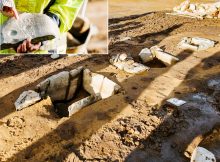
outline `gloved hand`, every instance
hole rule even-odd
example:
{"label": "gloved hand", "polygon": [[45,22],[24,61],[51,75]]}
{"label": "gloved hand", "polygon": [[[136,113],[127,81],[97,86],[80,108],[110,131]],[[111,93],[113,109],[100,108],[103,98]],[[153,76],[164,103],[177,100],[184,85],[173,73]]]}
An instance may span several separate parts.
{"label": "gloved hand", "polygon": [[23,53],[32,52],[40,49],[41,45],[41,42],[40,42],[37,44],[33,44],[31,43],[31,39],[26,39],[28,40],[24,40],[22,44],[20,44],[17,48],[17,53]]}
{"label": "gloved hand", "polygon": [[8,17],[15,17],[17,19],[19,18],[18,13],[15,7],[14,1],[12,0],[0,0],[0,12],[4,15]]}

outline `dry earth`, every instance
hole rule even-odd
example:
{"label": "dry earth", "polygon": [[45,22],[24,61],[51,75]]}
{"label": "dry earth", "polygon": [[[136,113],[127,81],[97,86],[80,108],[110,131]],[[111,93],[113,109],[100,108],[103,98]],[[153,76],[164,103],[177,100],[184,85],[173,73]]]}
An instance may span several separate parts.
{"label": "dry earth", "polygon": [[[137,56],[142,48],[158,45],[164,48],[168,52],[179,57],[181,61],[171,67],[165,67],[158,61],[150,63],[151,70],[140,75],[131,75],[117,69],[108,63],[109,55],[93,55],[89,58],[88,56],[64,57],[57,60],[53,60],[44,56],[25,56],[21,55],[9,56],[2,56],[0,62],[0,161],[34,161],[98,161],[165,162],[190,161],[183,155],[186,149],[196,137],[205,136],[200,144],[214,153],[219,162],[220,158],[220,138],[219,93],[215,93],[207,87],[207,81],[220,75],[220,44],[206,51],[196,52],[178,49],[177,44],[183,36],[200,36],[220,41],[220,20],[200,20],[169,16],[162,12],[157,12],[120,18],[110,19],[110,42],[109,47],[111,55],[124,52],[132,55],[136,61],[140,61]],[[54,111],[53,106],[49,98],[42,101],[21,111],[16,112],[13,103],[22,91],[32,89],[41,81],[51,75],[63,70],[70,70],[81,65],[102,74],[119,83],[124,88],[123,92],[89,106],[69,118],[59,118]],[[165,100],[171,97],[176,97],[186,100],[187,104],[178,108],[171,107],[163,104]],[[121,41],[127,36],[132,38],[128,41]]]}

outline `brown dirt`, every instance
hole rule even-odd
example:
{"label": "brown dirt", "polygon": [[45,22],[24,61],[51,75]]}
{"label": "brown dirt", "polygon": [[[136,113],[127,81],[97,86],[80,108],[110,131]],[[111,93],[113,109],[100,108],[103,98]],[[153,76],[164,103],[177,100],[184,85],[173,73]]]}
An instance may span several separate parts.
{"label": "brown dirt", "polygon": [[[64,57],[57,60],[53,60],[45,56],[25,56],[21,55],[5,56],[0,59],[0,155],[0,161],[52,161],[127,161],[136,162],[145,161],[156,162],[172,161],[176,162],[183,161],[189,161],[183,154],[194,138],[204,134],[210,134],[200,144],[215,153],[216,157],[220,160],[219,148],[220,132],[218,125],[220,121],[219,110],[219,95],[208,89],[207,80],[220,75],[220,45],[205,51],[195,52],[177,49],[177,44],[183,36],[201,36],[220,41],[220,22],[216,20],[205,20],[201,21],[193,19],[169,16],[162,12],[158,12],[115,19],[110,19],[110,55],[125,52],[133,56],[139,62],[137,55],[142,48],[157,45],[180,58],[180,62],[171,67],[164,67],[159,64],[150,64],[151,70],[140,75],[131,75],[117,69],[108,63],[109,55],[94,55],[90,57]],[[69,118],[59,118],[54,111],[53,106],[49,98],[42,101],[21,111],[16,112],[13,104],[21,92],[28,89],[33,89],[40,81],[53,74],[63,70],[70,70],[81,65],[87,67],[94,71],[104,75],[119,83],[124,88],[123,92],[89,106]],[[164,105],[164,101],[171,97],[178,97],[187,101],[187,105],[177,108]],[[119,41],[129,35],[132,39],[128,41]],[[195,98],[191,96],[198,93],[200,97]]]}

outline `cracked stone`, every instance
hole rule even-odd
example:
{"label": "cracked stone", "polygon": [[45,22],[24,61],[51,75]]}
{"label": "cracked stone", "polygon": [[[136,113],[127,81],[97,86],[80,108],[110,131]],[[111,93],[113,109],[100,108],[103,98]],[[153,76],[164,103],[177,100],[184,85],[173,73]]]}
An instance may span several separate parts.
{"label": "cracked stone", "polygon": [[152,55],[154,56],[161,61],[167,66],[173,65],[174,64],[180,60],[176,57],[170,54],[165,52],[160,48],[158,46],[154,46],[150,48]]}
{"label": "cracked stone", "polygon": [[128,56],[125,54],[119,54],[115,56],[111,56],[110,63],[121,70],[125,70],[123,71],[133,74],[137,74],[141,73],[150,69],[150,68],[142,64],[135,62],[134,62],[133,58]]}
{"label": "cracked stone", "polygon": [[38,14],[34,13],[34,14],[27,13],[23,13],[19,15],[19,19],[17,21],[15,18],[11,18],[2,25],[0,29],[1,31],[0,49],[16,48],[19,44],[25,40],[25,39],[30,38],[32,43],[36,43],[56,38],[59,34],[59,29],[57,25],[51,18],[44,14]]}
{"label": "cracked stone", "polygon": [[85,69],[83,73],[83,85],[84,89],[92,95],[96,95],[96,94],[100,93],[102,99],[107,98],[115,94],[119,91],[121,87],[117,84],[112,81],[106,77],[103,76],[103,75],[95,73],[92,73],[89,69]]}
{"label": "cracked stone", "polygon": [[41,100],[41,98],[39,94],[40,93],[38,93],[34,91],[30,90],[28,91],[24,91],[19,97],[16,101],[15,104],[14,104],[17,111],[20,110],[21,110],[29,106],[34,104],[40,100]]}

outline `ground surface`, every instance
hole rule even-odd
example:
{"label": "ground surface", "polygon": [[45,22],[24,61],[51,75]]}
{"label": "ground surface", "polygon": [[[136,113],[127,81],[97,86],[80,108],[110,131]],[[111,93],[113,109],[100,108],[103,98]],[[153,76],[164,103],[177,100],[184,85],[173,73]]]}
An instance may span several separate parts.
{"label": "ground surface", "polygon": [[[0,63],[0,161],[34,161],[121,161],[142,162],[140,161],[158,162],[173,161],[171,162],[189,161],[184,155],[185,151],[195,137],[207,133],[211,135],[203,140],[200,146],[204,146],[215,154],[220,161],[219,138],[220,131],[218,126],[220,121],[219,110],[219,93],[213,94],[213,90],[208,90],[207,81],[218,76],[220,72],[220,45],[205,51],[198,52],[184,51],[177,48],[177,44],[183,36],[200,36],[220,41],[220,22],[216,20],[209,20],[197,21],[193,19],[168,16],[163,12],[159,12],[114,19],[110,19],[110,55],[125,52],[132,55],[139,62],[138,54],[142,48],[157,45],[161,46],[167,51],[180,58],[180,62],[170,67],[165,67],[158,63],[150,63],[151,70],[140,75],[131,75],[117,69],[108,63],[109,55],[94,55],[90,58],[84,57],[66,57],[55,60],[42,56],[2,56]],[[85,108],[70,118],[59,118],[55,113],[51,102],[49,98],[16,113],[13,103],[24,90],[33,89],[39,82],[55,73],[64,70],[70,70],[81,65],[87,67],[94,71],[104,75],[119,83],[123,87],[124,92],[98,102]],[[187,105],[177,108],[164,106],[164,100],[171,97],[178,97],[187,101]],[[131,37],[130,41],[123,41],[123,37]]]}

